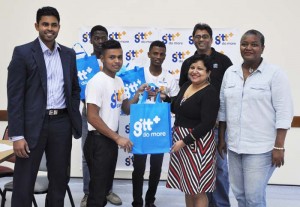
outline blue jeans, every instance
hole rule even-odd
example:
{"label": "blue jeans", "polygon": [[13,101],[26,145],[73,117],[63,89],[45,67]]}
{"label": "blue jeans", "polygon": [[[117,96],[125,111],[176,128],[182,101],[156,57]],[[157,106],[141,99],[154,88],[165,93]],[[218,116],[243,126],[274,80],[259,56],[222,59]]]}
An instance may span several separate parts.
{"label": "blue jeans", "polygon": [[[216,166],[217,170],[216,177],[216,188],[214,192],[212,193],[207,193],[207,194],[209,201],[209,206],[220,207],[230,207],[229,192],[229,181],[228,170],[227,155],[224,156],[224,159],[221,158],[218,152],[217,151],[216,162]],[[218,129],[215,129],[214,131],[216,144],[217,142],[218,144]]]}
{"label": "blue jeans", "polygon": [[238,154],[232,151],[228,150],[229,168],[229,176],[232,190],[235,197],[238,202],[238,207],[266,207],[266,188],[269,180],[275,169],[275,166],[272,166],[272,150],[266,153],[258,154]]}

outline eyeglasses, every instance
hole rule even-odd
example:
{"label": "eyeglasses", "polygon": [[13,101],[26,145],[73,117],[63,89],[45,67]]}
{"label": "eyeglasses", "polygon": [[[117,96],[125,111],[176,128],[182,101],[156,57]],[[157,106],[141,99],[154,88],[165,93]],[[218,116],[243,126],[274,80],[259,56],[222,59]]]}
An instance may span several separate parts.
{"label": "eyeglasses", "polygon": [[204,40],[206,40],[210,38],[211,37],[207,34],[202,34],[204,35],[196,35],[192,38],[196,40],[200,40],[202,38]]}

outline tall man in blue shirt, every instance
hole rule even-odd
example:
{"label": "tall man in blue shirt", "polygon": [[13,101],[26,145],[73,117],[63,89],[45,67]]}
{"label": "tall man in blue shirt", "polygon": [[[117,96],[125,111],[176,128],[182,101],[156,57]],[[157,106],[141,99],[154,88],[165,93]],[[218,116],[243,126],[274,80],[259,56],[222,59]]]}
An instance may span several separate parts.
{"label": "tall man in blue shirt", "polygon": [[55,41],[60,28],[60,19],[58,11],[52,7],[43,7],[37,11],[35,27],[40,36],[32,42],[19,46],[14,49],[13,56],[8,68],[7,92],[8,98],[8,118],[9,136],[13,141],[13,147],[16,157],[16,161],[14,170],[12,202],[12,207],[32,206],[33,191],[36,178],[42,156],[45,151],[47,162],[49,184],[46,202],[46,206],[51,207],[63,207],[65,194],[69,179],[70,161],[72,142],[72,133],[76,139],[81,136],[81,116],[79,111],[80,91],[77,76],[75,52],[69,48],[59,44]]}

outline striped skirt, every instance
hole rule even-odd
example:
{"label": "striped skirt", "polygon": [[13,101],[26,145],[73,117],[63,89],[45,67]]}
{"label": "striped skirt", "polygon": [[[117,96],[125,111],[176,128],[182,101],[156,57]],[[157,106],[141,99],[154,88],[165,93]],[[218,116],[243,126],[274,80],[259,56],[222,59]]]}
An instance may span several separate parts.
{"label": "striped skirt", "polygon": [[[170,155],[170,159],[167,182],[166,185],[167,188],[174,188],[179,189],[186,194],[194,195],[199,193],[206,192],[213,192],[215,188],[216,172],[216,144],[214,138],[214,133],[211,129],[204,137],[197,140],[194,144],[188,145],[181,149],[177,152]],[[191,129],[180,127],[174,127],[173,132],[173,144],[177,141],[182,140],[186,135],[190,133]]]}

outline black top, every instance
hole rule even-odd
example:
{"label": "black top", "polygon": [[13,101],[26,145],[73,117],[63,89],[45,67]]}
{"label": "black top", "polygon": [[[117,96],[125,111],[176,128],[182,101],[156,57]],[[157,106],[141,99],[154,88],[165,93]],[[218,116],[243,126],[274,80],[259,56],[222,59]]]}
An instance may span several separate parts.
{"label": "black top", "polygon": [[[220,92],[222,81],[224,74],[228,67],[230,67],[232,64],[231,60],[225,55],[214,50],[216,49],[212,48],[211,47],[212,52],[210,56],[211,60],[212,60],[213,66],[210,77],[211,79],[211,83],[215,88],[216,86],[217,91]],[[179,82],[179,86],[181,87],[184,83],[188,81],[188,77],[189,63],[191,57],[190,57],[184,61],[182,65],[181,70]],[[194,53],[197,54],[197,51]]]}
{"label": "black top", "polygon": [[[215,88],[211,84],[200,90],[194,94],[184,101],[182,99],[185,92],[191,83],[190,81],[182,86],[178,94],[174,99],[171,106],[171,110],[175,115],[175,119],[174,126],[179,126],[193,129],[192,132],[193,136],[197,139],[199,139],[208,133],[215,125],[219,107],[219,94]],[[194,142],[193,138],[189,134],[183,140],[185,144],[190,144]]]}

